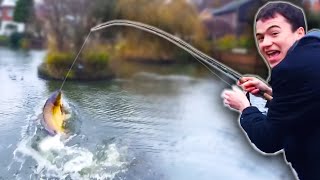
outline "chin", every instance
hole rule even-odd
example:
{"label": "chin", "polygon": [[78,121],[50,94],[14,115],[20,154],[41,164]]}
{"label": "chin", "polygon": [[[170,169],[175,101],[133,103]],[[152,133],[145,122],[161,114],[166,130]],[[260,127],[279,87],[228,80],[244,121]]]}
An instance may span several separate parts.
{"label": "chin", "polygon": [[272,62],[268,61],[269,64],[271,68],[272,68],[278,64],[278,62]]}
{"label": "chin", "polygon": [[279,61],[271,63],[270,64],[270,65],[272,68],[279,64],[281,62]]}

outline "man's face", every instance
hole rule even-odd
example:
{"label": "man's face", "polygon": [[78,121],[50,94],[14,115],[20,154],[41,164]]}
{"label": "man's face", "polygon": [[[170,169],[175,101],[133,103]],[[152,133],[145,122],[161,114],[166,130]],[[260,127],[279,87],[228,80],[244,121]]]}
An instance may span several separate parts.
{"label": "man's face", "polygon": [[272,68],[282,61],[285,57],[290,47],[305,34],[303,28],[300,28],[294,32],[292,32],[291,25],[283,16],[279,14],[275,14],[274,18],[272,18],[261,20],[261,19],[256,22],[256,38],[258,47],[260,52],[270,65],[271,69]]}

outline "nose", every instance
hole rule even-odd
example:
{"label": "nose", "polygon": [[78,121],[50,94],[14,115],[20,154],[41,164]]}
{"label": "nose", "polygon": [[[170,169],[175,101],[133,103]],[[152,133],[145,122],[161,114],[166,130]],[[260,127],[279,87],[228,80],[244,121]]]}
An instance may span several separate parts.
{"label": "nose", "polygon": [[273,43],[271,38],[267,36],[265,36],[263,40],[260,44],[261,49],[263,49],[272,45]]}

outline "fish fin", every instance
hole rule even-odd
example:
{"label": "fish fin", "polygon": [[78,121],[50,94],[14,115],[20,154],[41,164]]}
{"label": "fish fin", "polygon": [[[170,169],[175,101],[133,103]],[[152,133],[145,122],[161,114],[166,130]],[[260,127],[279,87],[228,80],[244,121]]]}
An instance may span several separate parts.
{"label": "fish fin", "polygon": [[64,108],[62,104],[60,104],[60,108],[61,114],[64,114]]}

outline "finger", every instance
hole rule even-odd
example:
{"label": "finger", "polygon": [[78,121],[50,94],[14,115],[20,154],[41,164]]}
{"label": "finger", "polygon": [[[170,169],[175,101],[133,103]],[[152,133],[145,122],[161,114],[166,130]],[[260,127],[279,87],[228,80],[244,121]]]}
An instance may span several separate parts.
{"label": "finger", "polygon": [[223,99],[230,99],[230,97],[226,95],[222,96]]}
{"label": "finger", "polygon": [[258,89],[254,87],[250,87],[246,89],[246,91],[252,93],[252,91]]}
{"label": "finger", "polygon": [[245,81],[253,80],[253,77],[247,76],[243,76],[241,79],[242,82],[247,82]]}
{"label": "finger", "polygon": [[248,81],[246,82],[241,85],[242,87],[246,88],[254,86],[255,88],[255,83],[252,81]]}
{"label": "finger", "polygon": [[229,106],[230,102],[229,101],[225,99],[223,102],[225,106]]}
{"label": "finger", "polygon": [[240,78],[237,82],[238,85],[240,85],[246,82],[247,81],[242,78]]}
{"label": "finger", "polygon": [[261,90],[258,89],[254,89],[256,90],[252,90],[251,93],[254,94],[259,94],[257,93]]}
{"label": "finger", "polygon": [[225,99],[226,98],[230,96],[230,92],[229,91],[231,90],[224,90],[221,95],[221,97]]}
{"label": "finger", "polygon": [[237,82],[236,84],[239,86],[247,81],[247,80],[242,79],[244,78],[240,78]]}

